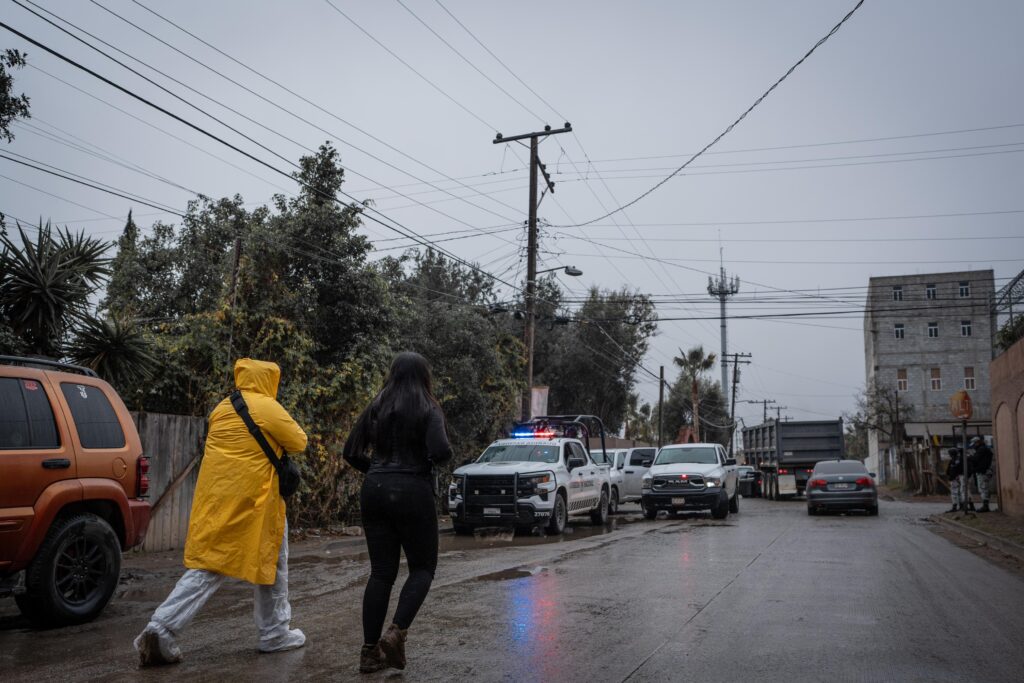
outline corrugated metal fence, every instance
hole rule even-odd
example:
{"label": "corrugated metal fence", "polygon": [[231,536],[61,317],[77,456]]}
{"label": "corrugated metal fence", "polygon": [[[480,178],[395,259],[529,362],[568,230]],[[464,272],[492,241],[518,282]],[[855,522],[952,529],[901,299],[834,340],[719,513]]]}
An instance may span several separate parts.
{"label": "corrugated metal fence", "polygon": [[150,413],[132,413],[145,454],[149,456],[150,466],[149,474],[150,482],[149,499],[154,510],[143,547],[144,550],[166,550],[182,548],[185,542],[191,505],[199,469],[199,462],[206,434],[206,418]]}

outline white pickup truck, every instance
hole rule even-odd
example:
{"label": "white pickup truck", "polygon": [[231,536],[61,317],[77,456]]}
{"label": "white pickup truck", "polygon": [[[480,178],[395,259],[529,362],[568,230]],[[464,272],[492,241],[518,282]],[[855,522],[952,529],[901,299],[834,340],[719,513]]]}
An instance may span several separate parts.
{"label": "white pickup truck", "polygon": [[467,534],[477,527],[488,526],[542,527],[552,534],[563,533],[569,515],[589,514],[593,524],[604,524],[609,519],[610,475],[608,466],[595,464],[581,438],[566,437],[545,424],[541,429],[517,430],[512,438],[496,440],[474,462],[455,469],[447,497],[448,509],[456,533]]}
{"label": "white pickup truck", "polygon": [[663,446],[659,451],[650,469],[643,479],[641,504],[646,518],[654,520],[659,510],[677,511],[696,510],[710,510],[714,519],[725,519],[729,513],[737,513],[739,504],[738,477],[736,461],[730,457],[721,445],[713,443],[692,443]]}

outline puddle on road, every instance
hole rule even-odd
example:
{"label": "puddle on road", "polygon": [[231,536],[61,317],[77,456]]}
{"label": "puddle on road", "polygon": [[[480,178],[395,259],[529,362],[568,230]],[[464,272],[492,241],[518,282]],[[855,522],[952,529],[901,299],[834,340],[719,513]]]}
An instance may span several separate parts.
{"label": "puddle on road", "polygon": [[611,517],[605,525],[593,526],[586,522],[570,523],[562,535],[547,535],[541,530],[535,529],[531,532],[517,531],[508,527],[483,527],[476,529],[473,536],[465,536],[445,535],[441,536],[440,551],[445,552],[488,549],[507,545],[524,546],[536,546],[563,542],[610,534],[626,526],[642,521],[642,515],[623,516]]}
{"label": "puddle on road", "polygon": [[548,571],[546,567],[535,566],[537,567],[523,567],[504,570],[478,576],[475,580],[482,581],[501,581],[512,580],[531,577],[546,573]]}

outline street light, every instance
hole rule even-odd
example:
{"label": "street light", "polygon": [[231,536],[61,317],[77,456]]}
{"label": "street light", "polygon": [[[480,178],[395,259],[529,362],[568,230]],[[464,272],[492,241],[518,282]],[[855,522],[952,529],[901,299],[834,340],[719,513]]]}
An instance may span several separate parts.
{"label": "street light", "polygon": [[558,266],[547,269],[534,270],[533,277],[528,277],[526,292],[526,303],[525,340],[527,348],[527,392],[523,402],[523,413],[524,419],[530,419],[531,413],[534,358],[535,306],[536,276],[541,273],[562,270],[566,275],[577,277],[583,275],[582,271],[573,266]]}
{"label": "street light", "polygon": [[544,269],[536,271],[536,274],[555,271],[556,270],[563,270],[564,274],[575,277],[581,276],[583,274],[581,270],[573,266],[557,266],[552,268]]}

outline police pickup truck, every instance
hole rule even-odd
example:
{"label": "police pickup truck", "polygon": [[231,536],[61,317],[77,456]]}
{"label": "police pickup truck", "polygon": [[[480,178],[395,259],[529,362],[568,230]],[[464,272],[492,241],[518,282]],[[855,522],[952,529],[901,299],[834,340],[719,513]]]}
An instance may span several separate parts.
{"label": "police pickup truck", "polygon": [[695,510],[709,510],[714,519],[725,519],[730,512],[737,513],[739,503],[738,476],[736,464],[721,445],[713,443],[691,443],[666,446],[660,449],[650,469],[643,477],[641,503],[646,519],[654,519],[660,509],[676,512]]}
{"label": "police pickup truck", "polygon": [[589,514],[594,525],[606,523],[609,514],[610,476],[608,465],[599,465],[591,457],[588,446],[590,435],[599,430],[603,449],[604,433],[600,419],[593,416],[539,417],[515,427],[510,438],[496,440],[472,463],[455,469],[448,494],[448,508],[456,533],[469,534],[478,526],[512,526],[527,529],[540,526],[552,534],[562,534],[569,515]]}

